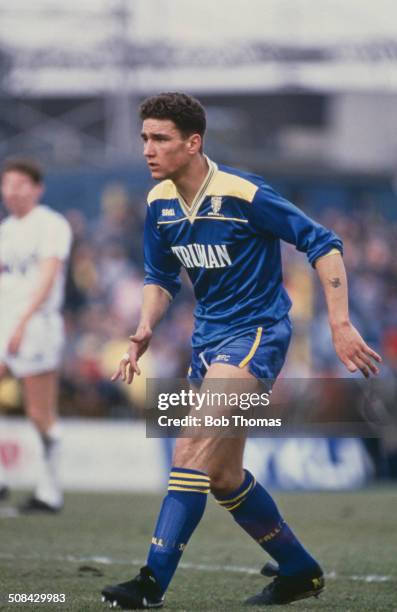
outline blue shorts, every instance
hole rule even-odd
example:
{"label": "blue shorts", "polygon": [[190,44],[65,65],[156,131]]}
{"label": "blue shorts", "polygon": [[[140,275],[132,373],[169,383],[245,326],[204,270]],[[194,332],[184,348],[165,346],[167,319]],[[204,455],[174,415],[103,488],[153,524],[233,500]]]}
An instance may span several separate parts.
{"label": "blue shorts", "polygon": [[210,365],[217,363],[223,363],[243,368],[248,366],[249,372],[257,379],[267,379],[276,380],[284,363],[290,341],[292,329],[290,318],[288,315],[270,327],[258,327],[241,335],[226,339],[213,347],[209,346],[203,350],[193,350],[191,363],[188,374],[188,380],[198,384],[202,381]]}

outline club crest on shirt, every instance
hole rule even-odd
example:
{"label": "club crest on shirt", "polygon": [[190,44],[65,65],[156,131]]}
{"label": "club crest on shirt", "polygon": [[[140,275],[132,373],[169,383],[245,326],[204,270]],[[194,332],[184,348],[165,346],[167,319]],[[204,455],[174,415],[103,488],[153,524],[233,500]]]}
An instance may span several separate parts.
{"label": "club crest on shirt", "polygon": [[211,203],[212,213],[209,214],[215,215],[219,215],[221,209],[222,203],[222,196],[212,196],[211,199]]}

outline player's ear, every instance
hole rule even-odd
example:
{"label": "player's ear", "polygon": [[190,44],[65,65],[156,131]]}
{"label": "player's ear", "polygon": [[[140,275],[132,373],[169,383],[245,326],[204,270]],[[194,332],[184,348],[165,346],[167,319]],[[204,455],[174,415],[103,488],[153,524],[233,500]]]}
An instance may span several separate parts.
{"label": "player's ear", "polygon": [[37,195],[37,199],[40,200],[43,195],[45,188],[44,183],[40,183],[38,184],[37,185],[36,191]]}
{"label": "player's ear", "polygon": [[201,151],[202,147],[202,139],[200,135],[198,134],[194,134],[189,137],[188,142],[188,149],[189,153],[193,155]]}

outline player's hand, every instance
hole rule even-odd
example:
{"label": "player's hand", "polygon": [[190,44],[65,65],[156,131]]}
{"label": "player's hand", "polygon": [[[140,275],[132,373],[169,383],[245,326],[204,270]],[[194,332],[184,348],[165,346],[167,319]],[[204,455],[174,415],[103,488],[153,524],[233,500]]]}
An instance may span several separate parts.
{"label": "player's hand", "polygon": [[135,374],[139,375],[142,374],[138,365],[138,361],[141,356],[147,349],[152,336],[152,331],[148,328],[139,328],[135,334],[129,337],[131,344],[127,351],[120,361],[118,369],[111,378],[111,381],[116,381],[120,379],[128,384],[132,383]]}
{"label": "player's hand", "polygon": [[367,379],[372,374],[377,375],[379,370],[375,362],[379,363],[383,362],[381,356],[368,346],[354,326],[349,322],[342,325],[332,326],[332,337],[336,353],[347,369],[353,373],[360,370]]}
{"label": "player's hand", "polygon": [[8,345],[7,350],[10,355],[16,355],[19,351],[22,340],[24,335],[25,329],[25,325],[21,323],[16,327],[9,341]]}

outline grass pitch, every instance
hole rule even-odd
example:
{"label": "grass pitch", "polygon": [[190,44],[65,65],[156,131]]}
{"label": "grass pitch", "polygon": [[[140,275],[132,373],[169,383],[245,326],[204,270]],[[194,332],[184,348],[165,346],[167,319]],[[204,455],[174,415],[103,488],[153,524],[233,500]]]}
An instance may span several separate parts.
{"label": "grass pitch", "polygon": [[[107,609],[100,601],[100,590],[106,584],[123,581],[133,576],[144,561],[161,499],[157,496],[124,494],[67,494],[64,513],[54,516],[6,517],[10,507],[22,499],[20,493],[0,505],[0,610],[45,610],[87,612]],[[379,488],[349,493],[292,493],[275,495],[283,514],[299,536],[321,562],[328,576],[326,590],[318,600],[312,599],[297,602],[291,606],[278,606],[278,610],[295,610],[345,612],[353,611],[374,612],[397,611],[397,488]],[[248,611],[242,604],[245,598],[261,590],[267,580],[259,575],[259,568],[268,557],[234,522],[230,516],[210,499],[206,513],[184,554],[182,564],[167,594],[166,610]],[[65,593],[66,602],[57,604],[7,604],[8,593]]]}

